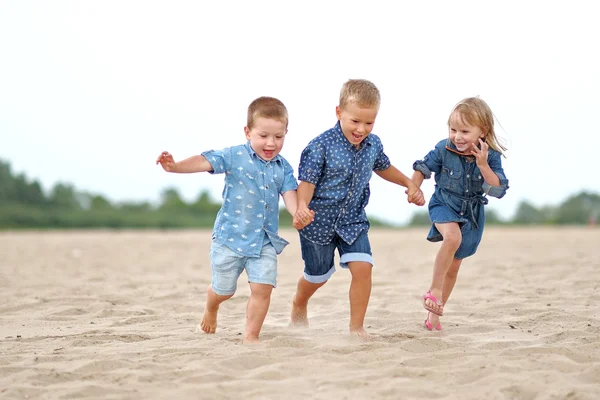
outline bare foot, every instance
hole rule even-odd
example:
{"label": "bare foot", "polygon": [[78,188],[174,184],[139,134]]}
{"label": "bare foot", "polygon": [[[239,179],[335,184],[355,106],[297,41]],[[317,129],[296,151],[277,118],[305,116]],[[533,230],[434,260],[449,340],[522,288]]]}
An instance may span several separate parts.
{"label": "bare foot", "polygon": [[217,322],[218,308],[214,310],[210,310],[206,307],[201,321],[199,325],[202,331],[208,334],[215,334],[217,326]]}
{"label": "bare foot", "polygon": [[350,334],[356,336],[362,340],[367,341],[374,340],[375,336],[368,333],[364,328],[365,327],[361,327],[359,328],[350,328]]}
{"label": "bare foot", "polygon": [[290,325],[294,327],[303,327],[307,328],[309,326],[307,314],[307,310],[306,306],[302,307],[297,306],[295,302],[295,297],[292,303],[292,307]]}
{"label": "bare foot", "polygon": [[257,336],[251,336],[247,335],[244,339],[243,344],[257,344],[261,342]]}

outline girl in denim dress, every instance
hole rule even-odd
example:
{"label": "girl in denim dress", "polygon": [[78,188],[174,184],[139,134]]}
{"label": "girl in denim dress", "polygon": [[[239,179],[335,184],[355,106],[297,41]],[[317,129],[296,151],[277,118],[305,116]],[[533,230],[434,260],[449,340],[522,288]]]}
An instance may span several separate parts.
{"label": "girl in denim dress", "polygon": [[423,304],[428,313],[425,324],[428,330],[442,330],[439,318],[456,282],[457,274],[463,259],[475,254],[481,240],[485,221],[484,208],[488,201],[487,196],[502,198],[509,186],[502,167],[501,157],[506,149],[497,139],[494,129],[494,119],[492,111],[484,101],[478,98],[466,98],[455,106],[448,119],[449,137],[439,142],[422,160],[416,161],[413,165],[414,173],[411,179],[419,188],[424,180],[430,178],[433,172],[436,185],[428,206],[432,226],[427,238],[431,242],[443,241],[435,259],[433,276],[430,288],[423,297]]}

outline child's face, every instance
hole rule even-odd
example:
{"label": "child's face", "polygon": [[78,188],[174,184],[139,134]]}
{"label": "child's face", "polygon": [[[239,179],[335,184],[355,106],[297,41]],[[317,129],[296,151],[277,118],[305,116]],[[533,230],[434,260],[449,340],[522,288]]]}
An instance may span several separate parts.
{"label": "child's face", "polygon": [[378,107],[362,108],[350,101],[344,108],[336,107],[336,114],[341,126],[342,131],[344,135],[351,144],[358,147],[363,140],[370,134],[373,128],[378,111]]}
{"label": "child's face", "polygon": [[244,129],[247,139],[250,140],[250,145],[260,158],[266,161],[270,161],[279,154],[283,146],[285,137],[287,130],[286,125],[280,121],[268,118],[258,117],[255,120],[252,128],[245,127]]}
{"label": "child's face", "polygon": [[474,143],[477,147],[479,144],[479,138],[484,139],[485,135],[481,128],[477,126],[470,125],[462,118],[460,114],[455,112],[451,115],[449,126],[449,137],[459,152],[470,154]]}

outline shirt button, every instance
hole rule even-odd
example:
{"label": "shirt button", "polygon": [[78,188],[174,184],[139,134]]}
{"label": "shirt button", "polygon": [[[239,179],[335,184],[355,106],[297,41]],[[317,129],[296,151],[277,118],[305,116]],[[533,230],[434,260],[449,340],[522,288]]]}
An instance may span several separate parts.
{"label": "shirt button", "polygon": [[269,189],[269,185],[264,186],[267,188],[265,189]]}
{"label": "shirt button", "polygon": [[464,215],[463,211],[462,213],[461,211],[460,215]]}
{"label": "shirt button", "polygon": [[466,192],[469,192],[468,188],[467,190],[466,188]]}
{"label": "shirt button", "polygon": [[468,174],[467,177],[468,178],[471,176]]}

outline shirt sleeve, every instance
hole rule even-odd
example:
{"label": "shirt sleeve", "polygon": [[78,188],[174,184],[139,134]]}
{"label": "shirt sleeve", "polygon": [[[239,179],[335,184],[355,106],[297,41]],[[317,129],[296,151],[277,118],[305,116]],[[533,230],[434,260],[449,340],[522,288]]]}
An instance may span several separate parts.
{"label": "shirt sleeve", "polygon": [[227,172],[231,170],[232,156],[232,151],[231,147],[220,150],[209,150],[202,153],[202,154],[213,167],[213,171],[208,172],[214,174],[219,174]]}
{"label": "shirt sleeve", "polygon": [[423,173],[425,179],[429,179],[432,173],[438,174],[441,170],[442,164],[442,151],[445,151],[444,140],[436,145],[434,149],[429,152],[424,158],[423,160],[418,160],[413,163],[413,170]]}
{"label": "shirt sleeve", "polygon": [[288,191],[297,190],[298,185],[293,173],[293,167],[284,158],[283,163],[284,175],[284,179],[282,187],[280,193],[282,194]]}
{"label": "shirt sleeve", "polygon": [[382,171],[387,169],[390,167],[391,163],[388,157],[385,153],[383,147],[383,145],[380,146],[380,151],[379,151],[373,167],[373,171]]}
{"label": "shirt sleeve", "polygon": [[321,146],[309,144],[302,152],[299,167],[299,180],[316,185],[323,173],[325,162],[325,149]]}
{"label": "shirt sleeve", "polygon": [[505,175],[502,167],[501,154],[496,151],[492,151],[488,157],[488,163],[493,172],[498,176],[500,182],[500,186],[494,186],[490,185],[486,182],[483,183],[483,189],[486,194],[493,197],[501,198],[505,195],[508,188],[508,180]]}

